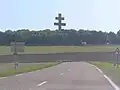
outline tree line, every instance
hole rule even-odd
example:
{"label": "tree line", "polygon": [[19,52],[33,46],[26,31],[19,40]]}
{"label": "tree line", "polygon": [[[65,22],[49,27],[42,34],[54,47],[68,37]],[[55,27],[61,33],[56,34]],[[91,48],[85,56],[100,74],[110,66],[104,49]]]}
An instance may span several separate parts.
{"label": "tree line", "polygon": [[25,42],[26,45],[81,45],[83,41],[84,42],[87,42],[87,44],[106,44],[108,42],[111,44],[120,44],[120,29],[117,33],[111,32],[107,32],[92,30],[93,31],[89,30],[82,30],[84,29],[76,30],[72,29],[66,30],[49,30],[49,29],[37,31],[31,31],[27,29],[22,29],[20,30],[15,31],[9,30],[8,30],[4,32],[0,32],[0,45],[11,45],[9,44],[13,41],[20,41]]}

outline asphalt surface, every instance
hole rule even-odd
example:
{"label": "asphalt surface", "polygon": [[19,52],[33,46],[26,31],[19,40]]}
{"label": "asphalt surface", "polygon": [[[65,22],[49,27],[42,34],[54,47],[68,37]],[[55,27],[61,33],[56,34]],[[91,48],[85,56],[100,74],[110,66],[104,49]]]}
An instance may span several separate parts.
{"label": "asphalt surface", "polygon": [[[115,52],[67,52],[63,53],[56,53],[40,54],[19,54],[17,58],[17,61],[20,63],[36,63],[47,62],[62,61],[67,61],[71,62],[72,60],[72,62],[81,61],[101,61],[114,62],[116,60],[116,56]],[[14,62],[14,58],[13,55],[0,55],[0,63],[12,63]]]}
{"label": "asphalt surface", "polygon": [[57,66],[56,66],[41,70],[42,71],[37,71],[29,73],[17,75],[18,76],[11,76],[6,78],[0,79],[0,90],[114,90],[112,86],[109,83],[98,70],[94,67],[87,63],[81,62],[65,62],[67,63],[63,63]]}

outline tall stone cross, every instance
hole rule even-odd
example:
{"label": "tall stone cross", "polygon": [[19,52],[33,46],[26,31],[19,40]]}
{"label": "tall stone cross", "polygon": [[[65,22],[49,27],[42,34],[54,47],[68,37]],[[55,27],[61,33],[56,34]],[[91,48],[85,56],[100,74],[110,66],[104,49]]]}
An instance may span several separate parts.
{"label": "tall stone cross", "polygon": [[59,12],[58,17],[55,17],[56,20],[58,20],[58,23],[55,23],[53,24],[58,26],[58,30],[61,30],[62,28],[62,26],[66,26],[66,23],[62,23],[62,20],[64,20],[64,16],[63,18],[62,16]]}

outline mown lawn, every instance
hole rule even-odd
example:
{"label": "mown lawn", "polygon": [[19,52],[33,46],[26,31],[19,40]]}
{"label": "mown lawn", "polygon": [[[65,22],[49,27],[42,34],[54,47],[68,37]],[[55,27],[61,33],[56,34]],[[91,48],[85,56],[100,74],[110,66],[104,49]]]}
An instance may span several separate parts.
{"label": "mown lawn", "polygon": [[[25,50],[24,48],[25,52],[23,53],[29,53],[27,54],[32,53],[39,53],[37,54],[42,53],[56,53],[71,52],[108,52],[115,51],[115,50],[117,47],[120,48],[120,46],[115,45],[113,46],[25,46]],[[1,56],[3,54],[12,54],[10,48],[11,47],[5,46],[0,46],[0,52]]]}

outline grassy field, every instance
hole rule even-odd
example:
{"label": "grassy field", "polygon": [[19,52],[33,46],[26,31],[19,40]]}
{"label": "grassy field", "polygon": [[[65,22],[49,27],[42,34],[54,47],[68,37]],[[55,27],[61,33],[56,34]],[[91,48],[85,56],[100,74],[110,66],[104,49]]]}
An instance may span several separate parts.
{"label": "grassy field", "polygon": [[118,85],[120,86],[120,66],[119,64],[119,68],[114,68],[112,64],[113,63],[103,62],[89,62],[94,65],[95,65],[99,68],[110,78]]}
{"label": "grassy field", "polygon": [[20,63],[18,69],[17,67],[17,71],[16,69],[15,71],[14,64],[11,63],[7,64],[0,63],[0,77],[3,77],[12,75],[21,73],[33,71],[38,70],[45,68],[51,67],[55,65],[56,65],[60,64],[57,62],[55,63]]}
{"label": "grassy field", "polygon": [[[71,52],[105,52],[114,51],[117,47],[120,48],[120,46],[115,45],[113,46],[25,46],[25,50],[24,48],[25,52],[23,53],[56,53]],[[11,47],[4,46],[0,46],[0,54],[12,54],[10,48]]]}

